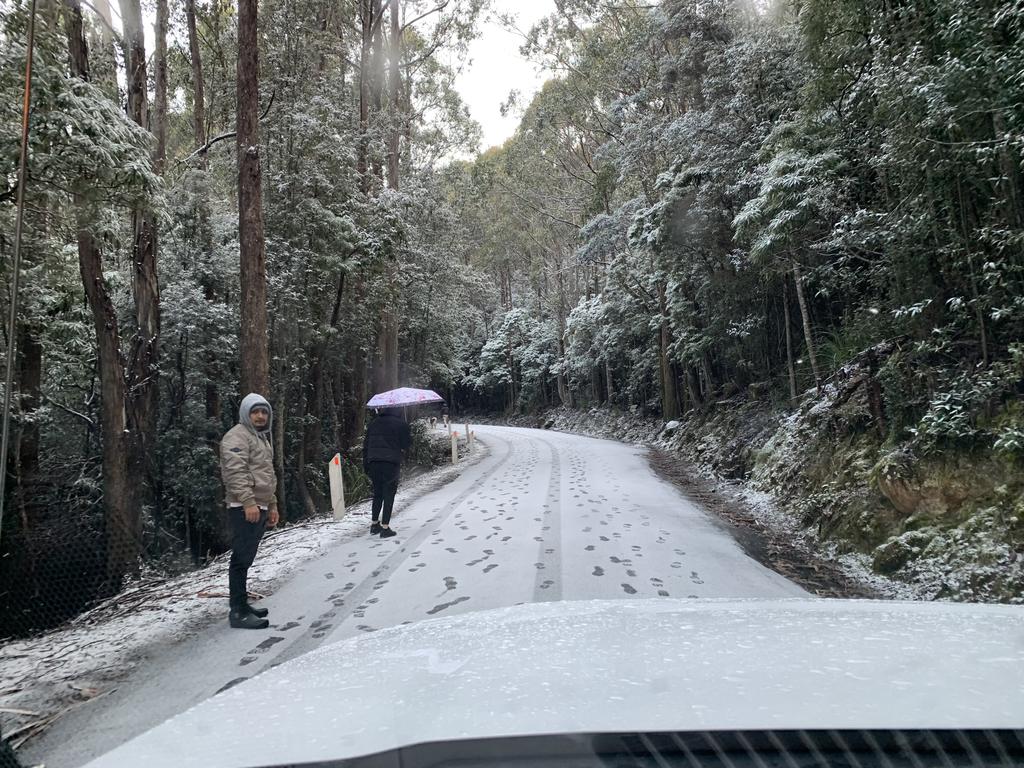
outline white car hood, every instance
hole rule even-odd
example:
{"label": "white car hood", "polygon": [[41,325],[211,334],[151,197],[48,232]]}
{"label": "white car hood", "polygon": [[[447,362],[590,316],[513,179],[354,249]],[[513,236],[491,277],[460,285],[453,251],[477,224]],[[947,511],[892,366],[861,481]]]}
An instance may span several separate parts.
{"label": "white car hood", "polygon": [[378,631],[317,649],[217,695],[89,764],[95,768],[114,766],[213,766],[220,768],[307,762],[359,756],[424,742],[537,734],[762,729],[1021,728],[1024,724],[1024,609],[1009,606],[816,600],[686,600],[664,599],[543,603],[462,615]]}

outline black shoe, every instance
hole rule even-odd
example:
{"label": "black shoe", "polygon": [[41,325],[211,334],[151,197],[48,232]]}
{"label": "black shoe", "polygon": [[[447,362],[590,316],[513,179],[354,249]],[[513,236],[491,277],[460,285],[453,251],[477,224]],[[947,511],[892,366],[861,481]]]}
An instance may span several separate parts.
{"label": "black shoe", "polygon": [[370,530],[370,534],[373,535],[379,534],[383,528],[379,522],[374,521],[371,525]]}
{"label": "black shoe", "polygon": [[232,610],[229,615],[229,623],[232,628],[253,629],[266,629],[269,625],[269,621],[265,619],[243,610]]}
{"label": "black shoe", "polygon": [[269,610],[266,608],[257,608],[246,602],[245,607],[248,612],[260,618],[264,618],[269,615]]}
{"label": "black shoe", "polygon": [[384,529],[383,526],[379,534],[381,538],[388,538],[397,535],[395,530],[389,527]]}

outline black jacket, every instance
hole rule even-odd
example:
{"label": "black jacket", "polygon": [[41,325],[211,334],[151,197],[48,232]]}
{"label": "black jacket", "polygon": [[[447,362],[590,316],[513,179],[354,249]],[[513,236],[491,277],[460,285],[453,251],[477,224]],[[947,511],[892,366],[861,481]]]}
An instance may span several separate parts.
{"label": "black jacket", "polygon": [[396,464],[401,464],[403,450],[407,450],[411,445],[411,434],[409,426],[395,410],[384,410],[367,427],[363,450],[363,465],[366,470],[370,462],[381,461]]}

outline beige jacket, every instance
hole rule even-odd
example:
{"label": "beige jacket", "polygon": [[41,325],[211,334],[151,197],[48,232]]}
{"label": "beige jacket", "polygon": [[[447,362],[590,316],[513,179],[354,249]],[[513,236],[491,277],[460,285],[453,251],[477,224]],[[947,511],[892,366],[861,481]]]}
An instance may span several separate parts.
{"label": "beige jacket", "polygon": [[277,482],[274,466],[274,459],[269,426],[265,432],[259,433],[252,427],[248,415],[253,406],[258,404],[270,407],[262,397],[250,395],[244,399],[240,412],[240,423],[227,432],[221,442],[220,449],[221,472],[224,485],[227,506],[244,506],[256,505],[266,508],[277,508],[276,490]]}

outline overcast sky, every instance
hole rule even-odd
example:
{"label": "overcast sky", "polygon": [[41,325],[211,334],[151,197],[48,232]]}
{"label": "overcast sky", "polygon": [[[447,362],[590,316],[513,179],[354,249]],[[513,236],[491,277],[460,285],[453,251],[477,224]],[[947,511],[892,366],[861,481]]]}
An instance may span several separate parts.
{"label": "overcast sky", "polygon": [[[480,37],[471,44],[469,51],[469,62],[464,65],[457,79],[457,87],[473,117],[483,128],[482,150],[501,144],[512,135],[519,122],[519,112],[514,110],[504,118],[500,112],[500,105],[507,100],[510,91],[514,89],[521,93],[521,105],[526,106],[543,83],[544,77],[520,55],[519,50],[525,33],[542,17],[554,11],[554,0],[493,0],[493,10],[499,13],[516,17],[519,34],[507,30],[493,20],[482,24]],[[145,31],[147,50],[152,51],[154,46],[153,13],[146,10]],[[111,2],[115,25],[119,25],[117,2]],[[453,59],[448,63],[456,67],[459,63]]]}
{"label": "overcast sky", "polygon": [[[511,136],[520,121],[518,111],[502,118],[500,106],[513,88],[521,92],[521,103],[525,106],[543,83],[544,77],[518,53],[523,40],[520,35],[507,31],[493,21],[483,24],[480,37],[471,44],[469,53],[470,61],[463,69],[457,80],[457,87],[473,117],[483,128],[482,150],[502,143]],[[518,29],[525,33],[538,20],[554,10],[554,0],[494,0],[494,9],[504,14],[511,14],[518,17]]]}

